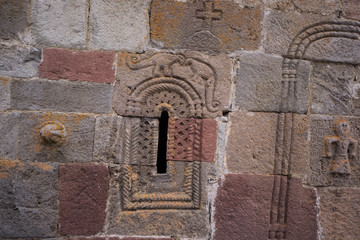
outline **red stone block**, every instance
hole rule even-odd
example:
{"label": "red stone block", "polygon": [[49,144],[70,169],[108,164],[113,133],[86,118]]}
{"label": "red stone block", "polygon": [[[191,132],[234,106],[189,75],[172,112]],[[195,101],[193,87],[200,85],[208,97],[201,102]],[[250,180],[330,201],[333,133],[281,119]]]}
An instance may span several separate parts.
{"label": "red stone block", "polygon": [[39,75],[41,78],[56,79],[63,79],[83,81],[103,83],[113,83],[115,79],[115,70],[114,66],[115,56],[115,52],[89,51],[77,51],[75,52],[68,49],[62,49],[51,48],[43,50],[43,60],[39,68]]}
{"label": "red stone block", "polygon": [[201,161],[210,162],[215,160],[216,145],[217,139],[217,124],[215,120],[207,119],[193,119],[169,118],[168,139],[168,148],[167,152],[168,160],[189,161]]}
{"label": "red stone block", "polygon": [[59,167],[59,222],[60,227],[59,230],[61,235],[83,235],[87,236],[96,234],[102,230],[104,225],[106,204],[108,194],[109,182],[109,172],[106,166],[98,164],[64,164]]}

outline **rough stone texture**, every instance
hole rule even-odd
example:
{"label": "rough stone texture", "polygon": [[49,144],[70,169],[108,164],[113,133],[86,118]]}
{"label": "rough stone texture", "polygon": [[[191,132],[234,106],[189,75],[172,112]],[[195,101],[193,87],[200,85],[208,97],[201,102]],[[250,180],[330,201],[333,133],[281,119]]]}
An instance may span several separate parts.
{"label": "rough stone texture", "polygon": [[341,10],[341,0],[317,0],[304,2],[303,0],[293,0],[295,7],[303,12],[306,12],[320,14],[325,15],[333,13],[337,10]]}
{"label": "rough stone texture", "polygon": [[263,13],[260,6],[256,6],[249,8],[240,8],[239,5],[231,1],[221,1],[217,0],[204,2],[200,1],[191,1],[183,2],[171,0],[154,0],[151,6],[151,40],[157,44],[166,48],[181,48],[204,51],[234,51],[240,49],[252,50],[257,48],[260,41],[261,27],[260,23],[263,17]]}
{"label": "rough stone texture", "polygon": [[38,49],[31,46],[25,45],[19,41],[13,40],[0,40],[0,75],[5,76],[13,77],[26,78],[37,76],[38,72],[38,66],[40,62],[41,58],[41,51]]}
{"label": "rough stone texture", "polygon": [[324,63],[314,63],[311,80],[312,80],[312,91],[311,112],[317,114],[330,114],[353,115],[360,115],[359,107],[360,103],[359,97],[360,95],[360,66],[356,66],[344,64]]}
{"label": "rough stone texture", "polygon": [[0,19],[1,23],[0,28],[0,38],[6,39],[15,38],[17,39],[23,35],[25,30],[27,26],[27,19],[29,3],[29,0],[0,0]]}
{"label": "rough stone texture", "polygon": [[330,20],[336,20],[336,14],[326,16],[308,13],[304,13],[300,14],[295,12],[269,11],[264,18],[264,39],[263,46],[266,53],[274,53],[282,56],[286,55],[289,47],[292,41],[301,30],[310,25],[316,23],[323,21]]}
{"label": "rough stone texture", "polygon": [[268,174],[273,174],[274,168],[274,163],[276,139],[277,117],[277,113],[263,113],[243,112],[239,111],[230,114],[230,119],[231,123],[230,128],[230,134],[228,138],[226,151],[227,155],[227,163],[230,173],[236,173]]}
{"label": "rough stone texture", "polygon": [[217,145],[217,122],[214,120],[208,119],[204,119],[203,122],[203,127],[202,131],[203,131],[202,137],[201,139],[203,148],[202,149],[203,160],[201,161],[211,162],[215,161],[215,156]]}
{"label": "rough stone texture", "polygon": [[0,238],[31,238],[52,237],[56,236],[58,218],[57,215],[58,185],[58,175],[57,164],[51,163],[23,162],[15,160],[0,159],[0,166]]}
{"label": "rough stone texture", "polygon": [[140,51],[147,47],[149,40],[149,10],[150,0],[127,0],[117,1],[95,0],[91,0],[90,3],[91,7],[90,18],[90,28],[91,32],[90,37],[90,48],[97,49],[117,50],[119,49],[133,51]]}
{"label": "rough stone texture", "polygon": [[358,1],[356,0],[344,0],[343,5],[344,3],[344,17],[347,18],[356,20],[360,21],[360,6]]}
{"label": "rough stone texture", "polygon": [[225,176],[225,180],[220,184],[215,202],[215,233],[214,240],[231,239],[237,239],[241,240],[254,239],[267,239],[268,235],[268,228],[270,221],[270,211],[273,181],[273,177],[244,175],[236,175],[230,174]]}
{"label": "rough stone texture", "polygon": [[0,157],[4,158],[8,158],[15,159],[17,155],[18,139],[20,114],[15,112],[11,113],[1,113],[0,116],[0,133],[1,137],[0,146]]}
{"label": "rough stone texture", "polygon": [[87,164],[67,164],[59,166],[59,171],[59,232],[63,235],[94,235],[103,230],[105,218],[105,211],[109,185],[109,173],[108,169],[105,165]]}
{"label": "rough stone texture", "polygon": [[207,238],[209,235],[210,228],[208,220],[209,218],[209,214],[206,205],[206,197],[207,181],[208,175],[211,165],[210,163],[201,163],[201,184],[200,188],[205,190],[201,192],[201,200],[200,209],[195,210],[191,209],[186,210],[180,209],[173,210],[169,209],[138,210],[134,211],[127,211],[122,209],[123,204],[121,194],[121,183],[123,176],[123,172],[119,166],[120,165],[112,165],[110,168],[111,175],[110,186],[110,194],[108,207],[105,233],[108,235],[141,236],[153,236],[154,239],[158,236],[175,236],[179,238],[200,239]]}
{"label": "rough stone texture", "polygon": [[[94,138],[95,118],[85,114],[70,114],[48,113],[22,113],[21,116],[20,132],[19,137],[19,158],[23,160],[30,160],[58,162],[88,162],[92,161],[92,154]],[[41,128],[50,123],[59,123],[64,126],[66,134],[65,139],[59,142],[47,142],[40,134]]]}
{"label": "rough stone texture", "polygon": [[321,188],[317,191],[320,197],[320,221],[322,228],[322,234],[324,239],[344,239],[348,240],[353,239],[360,239],[360,217],[359,219],[360,211],[360,188]]}
{"label": "rough stone texture", "polygon": [[41,79],[36,79],[24,81],[18,80],[13,80],[11,87],[11,108],[21,110],[46,110],[75,112],[110,113],[111,107],[111,102],[113,86],[108,84],[92,83],[71,82],[62,80],[54,81],[48,81]]}
{"label": "rough stone texture", "polygon": [[138,55],[120,54],[118,66],[117,81],[114,92],[114,110],[121,115],[149,117],[160,117],[162,111],[167,110],[172,117],[185,118],[197,117],[210,118],[220,116],[224,108],[229,105],[231,63],[230,58],[224,55],[210,56],[193,52],[188,52],[181,54],[176,54],[160,52],[161,53],[147,52],[149,53]]}
{"label": "rough stone texture", "polygon": [[87,9],[86,0],[63,1],[41,0],[36,0],[32,2],[31,19],[33,24],[31,30],[33,41],[36,44],[44,46],[52,46],[74,48],[85,48],[86,36],[87,17],[86,15]]}
{"label": "rough stone texture", "polygon": [[10,85],[11,79],[6,77],[0,77],[0,111],[2,111],[7,110],[10,106]]}
{"label": "rough stone texture", "polygon": [[[359,139],[360,133],[359,129],[360,119],[356,117],[330,116],[316,115],[311,116],[310,129],[310,171],[308,183],[315,186],[360,186],[360,168],[359,155],[357,152],[354,157],[349,154],[346,157],[350,163],[350,174],[334,174],[330,171],[331,169],[330,164],[333,159],[326,154],[325,138],[336,136],[334,129],[336,123],[342,120],[347,120],[350,124],[350,136],[357,140]],[[335,141],[332,147],[336,147]]]}
{"label": "rough stone texture", "polygon": [[318,61],[331,62],[345,63],[356,64],[360,64],[360,57],[358,53],[360,52],[360,41],[358,40],[342,38],[327,38],[316,41],[309,46],[305,53],[304,58]]}
{"label": "rough stone texture", "polygon": [[98,162],[108,162],[115,163],[113,162],[119,163],[120,161],[122,141],[123,139],[123,134],[122,130],[123,126],[122,117],[118,116],[98,116],[96,119],[95,129],[94,146],[93,155],[93,159]]}
{"label": "rough stone texture", "polygon": [[[237,73],[238,77],[236,84],[235,108],[245,109],[251,111],[280,111],[281,101],[281,95],[283,91],[282,86],[282,64],[283,58],[259,53],[245,53],[241,55],[240,62],[240,68]],[[305,61],[301,61],[297,68],[297,90],[296,97],[297,101],[295,111],[299,113],[307,113],[308,101],[309,96],[308,91],[310,64]]]}
{"label": "rough stone texture", "polygon": [[303,187],[301,180],[297,179],[289,179],[287,207],[288,210],[287,215],[287,230],[286,239],[296,240],[313,239],[318,239],[318,235],[317,231],[318,229],[317,216],[318,210],[316,201],[317,201],[316,191],[313,189]]}
{"label": "rough stone texture", "polygon": [[115,79],[115,68],[114,64],[115,58],[115,53],[111,52],[89,51],[80,51],[74,52],[67,49],[55,49],[51,48],[43,50],[43,60],[39,68],[39,75],[41,78],[56,79],[66,79],[92,82],[105,83],[113,83]]}

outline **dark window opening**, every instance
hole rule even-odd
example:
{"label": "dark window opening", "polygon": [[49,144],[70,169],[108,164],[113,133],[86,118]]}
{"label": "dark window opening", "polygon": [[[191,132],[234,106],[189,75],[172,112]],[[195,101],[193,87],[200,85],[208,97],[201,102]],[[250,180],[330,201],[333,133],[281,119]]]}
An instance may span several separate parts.
{"label": "dark window opening", "polygon": [[157,173],[159,174],[166,173],[167,171],[167,162],[166,158],[167,150],[167,141],[168,127],[169,115],[167,111],[163,111],[160,118],[159,123],[159,131],[158,142],[157,163]]}

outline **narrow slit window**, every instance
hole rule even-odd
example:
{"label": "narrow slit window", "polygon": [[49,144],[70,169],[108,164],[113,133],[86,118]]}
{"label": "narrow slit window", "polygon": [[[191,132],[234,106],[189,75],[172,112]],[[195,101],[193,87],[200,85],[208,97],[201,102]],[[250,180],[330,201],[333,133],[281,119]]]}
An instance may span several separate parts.
{"label": "narrow slit window", "polygon": [[169,115],[167,111],[163,111],[160,118],[159,123],[159,132],[158,141],[157,162],[157,172],[158,174],[162,174],[167,172],[167,159],[166,161],[167,155],[166,157],[167,149],[167,141],[168,127]]}

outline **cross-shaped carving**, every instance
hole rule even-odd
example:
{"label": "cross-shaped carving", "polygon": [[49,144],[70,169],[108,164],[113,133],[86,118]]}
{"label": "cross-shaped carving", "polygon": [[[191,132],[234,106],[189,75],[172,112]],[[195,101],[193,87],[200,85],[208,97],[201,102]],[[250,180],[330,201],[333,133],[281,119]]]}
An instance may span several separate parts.
{"label": "cross-shaped carving", "polygon": [[203,9],[197,10],[196,13],[196,17],[204,20],[204,28],[210,30],[212,25],[212,22],[215,20],[220,20],[222,16],[222,10],[214,8],[214,4],[213,0],[203,1]]}

